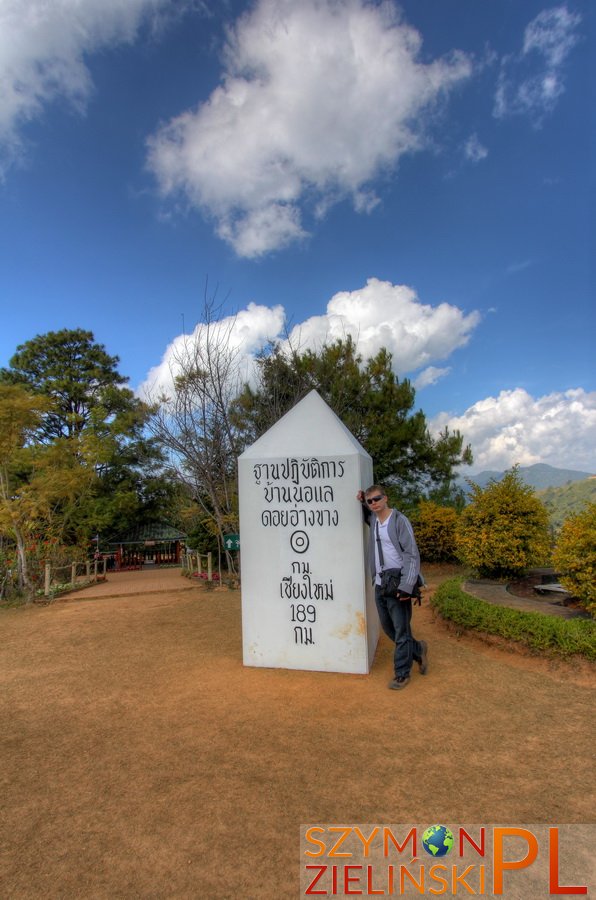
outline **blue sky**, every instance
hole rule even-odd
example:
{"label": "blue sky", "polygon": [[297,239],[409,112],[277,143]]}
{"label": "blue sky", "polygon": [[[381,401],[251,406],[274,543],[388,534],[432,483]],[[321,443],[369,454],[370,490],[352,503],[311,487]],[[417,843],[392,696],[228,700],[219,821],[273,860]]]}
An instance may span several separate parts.
{"label": "blue sky", "polygon": [[594,381],[594,222],[590,196],[593,174],[589,138],[593,130],[593,48],[589,43],[591,4],[500,0],[407,0],[399,5],[358,0],[261,0],[257,2],[177,0],[0,0],[0,365],[6,365],[18,344],[53,329],[85,327],[120,360],[120,370],[137,390],[167,386],[183,339],[200,342],[204,295],[217,294],[222,327],[231,327],[236,348],[248,365],[262,344],[291,332],[293,343],[305,347],[351,333],[366,358],[385,344],[392,352],[396,372],[417,384],[417,400],[434,429],[457,426],[472,445],[476,470],[539,462],[596,472],[596,395]]}

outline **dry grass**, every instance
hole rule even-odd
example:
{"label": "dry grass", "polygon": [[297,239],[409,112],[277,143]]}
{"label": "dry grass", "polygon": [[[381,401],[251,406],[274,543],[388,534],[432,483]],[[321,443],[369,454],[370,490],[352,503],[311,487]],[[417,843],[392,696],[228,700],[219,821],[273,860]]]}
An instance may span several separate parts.
{"label": "dry grass", "polygon": [[9,898],[231,898],[276,900],[298,896],[299,825],[312,822],[590,822],[593,816],[594,674],[521,657],[454,636],[433,618],[427,603],[415,612],[416,634],[430,641],[430,672],[424,679],[416,672],[405,692],[387,691],[392,651],[383,637],[369,677],[242,667],[239,594],[195,588],[189,591],[84,600],[0,613],[0,829],[0,895]]}

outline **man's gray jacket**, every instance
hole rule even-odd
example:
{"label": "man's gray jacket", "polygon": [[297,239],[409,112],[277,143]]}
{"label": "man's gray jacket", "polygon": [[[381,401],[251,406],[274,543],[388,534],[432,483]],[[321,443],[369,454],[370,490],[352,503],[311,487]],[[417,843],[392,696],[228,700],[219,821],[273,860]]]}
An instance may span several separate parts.
{"label": "man's gray jacket", "polygon": [[[393,508],[389,521],[387,532],[389,537],[402,559],[402,574],[400,584],[400,590],[410,594],[414,591],[420,570],[420,558],[411,524],[407,517]],[[372,512],[369,523],[370,528],[369,547],[369,566],[373,580],[376,576],[376,559],[375,550],[377,517]]]}

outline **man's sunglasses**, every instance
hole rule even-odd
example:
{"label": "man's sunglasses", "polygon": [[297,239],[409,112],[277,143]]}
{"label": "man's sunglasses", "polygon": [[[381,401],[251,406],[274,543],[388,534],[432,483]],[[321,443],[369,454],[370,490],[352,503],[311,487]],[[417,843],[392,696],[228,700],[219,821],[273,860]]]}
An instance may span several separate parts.
{"label": "man's sunglasses", "polygon": [[372,505],[373,503],[381,501],[383,499],[383,495],[379,495],[369,498],[367,498],[366,501],[368,505]]}

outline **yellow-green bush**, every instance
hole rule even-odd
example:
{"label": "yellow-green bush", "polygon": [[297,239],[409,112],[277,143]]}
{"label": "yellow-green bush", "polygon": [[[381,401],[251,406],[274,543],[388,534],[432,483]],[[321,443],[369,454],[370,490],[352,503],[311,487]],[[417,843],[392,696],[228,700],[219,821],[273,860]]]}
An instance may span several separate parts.
{"label": "yellow-green bush", "polygon": [[490,481],[484,490],[472,482],[472,499],[460,516],[456,531],[457,555],[461,562],[486,577],[502,578],[521,573],[530,566],[544,564],[549,560],[549,545],[548,514],[545,507],[535,494],[534,490],[523,482],[516,466],[504,475],[501,481]]}
{"label": "yellow-green bush", "polygon": [[431,501],[422,501],[413,520],[413,525],[417,544],[423,561],[432,562],[439,562],[452,561],[456,555],[455,532],[458,519],[457,513],[454,508],[443,507]]}
{"label": "yellow-green bush", "polygon": [[563,586],[581,601],[583,606],[594,616],[596,616],[596,503],[590,503],[583,512],[571,516],[563,523],[553,556],[554,564],[560,574],[560,579]]}

